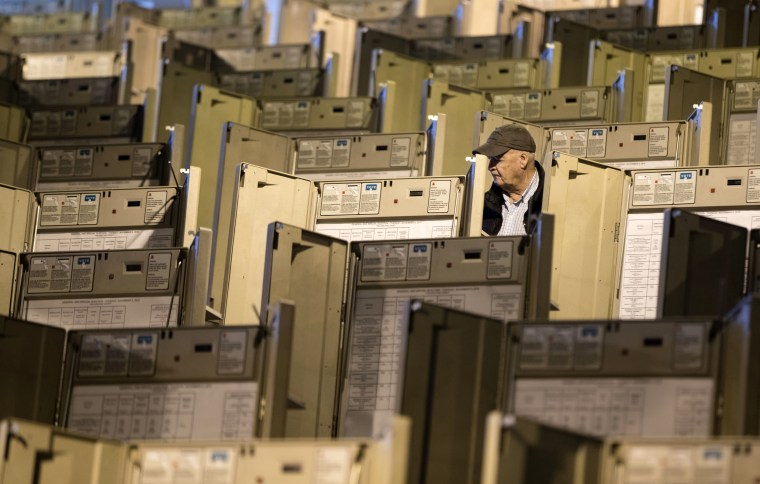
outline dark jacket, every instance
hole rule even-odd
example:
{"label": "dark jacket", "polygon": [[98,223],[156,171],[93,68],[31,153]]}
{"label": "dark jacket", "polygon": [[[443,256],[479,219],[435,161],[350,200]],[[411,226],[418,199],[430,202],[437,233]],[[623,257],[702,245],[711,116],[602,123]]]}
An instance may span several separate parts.
{"label": "dark jacket", "polygon": [[[503,195],[504,193],[498,185],[492,184],[491,188],[485,194],[482,229],[486,233],[493,236],[498,234],[503,222],[502,211],[502,207],[505,202]],[[543,194],[545,173],[539,162],[535,160],[535,166],[539,177],[537,189],[528,202],[529,206],[523,222],[527,234],[529,235],[533,232],[534,226],[533,220],[541,213]]]}

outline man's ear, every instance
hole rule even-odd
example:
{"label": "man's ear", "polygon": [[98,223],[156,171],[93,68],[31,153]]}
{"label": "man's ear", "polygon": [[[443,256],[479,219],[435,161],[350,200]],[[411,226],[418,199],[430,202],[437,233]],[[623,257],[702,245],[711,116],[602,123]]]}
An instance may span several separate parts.
{"label": "man's ear", "polygon": [[520,153],[520,165],[521,169],[525,170],[526,169],[529,162],[529,157],[527,152],[524,151]]}

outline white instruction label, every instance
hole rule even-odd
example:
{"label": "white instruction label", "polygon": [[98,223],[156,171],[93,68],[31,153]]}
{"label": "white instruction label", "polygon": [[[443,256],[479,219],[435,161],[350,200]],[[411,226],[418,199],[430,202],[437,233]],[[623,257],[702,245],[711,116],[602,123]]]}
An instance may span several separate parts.
{"label": "white instruction label", "polygon": [[392,167],[409,166],[410,162],[410,156],[411,138],[405,137],[395,137],[392,139],[390,165]]}
{"label": "white instruction label", "polygon": [[512,277],[512,263],[514,247],[514,241],[508,240],[502,241],[489,241],[487,267],[487,279],[508,279]]}
{"label": "white instruction label", "polygon": [[747,194],[746,201],[749,203],[760,203],[760,169],[748,169],[748,179]]}
{"label": "white instruction label", "polygon": [[94,275],[95,259],[95,254],[82,254],[73,256],[46,256],[32,257],[30,260],[27,289],[27,294],[86,292],[92,291]]}
{"label": "white instruction label", "polygon": [[360,127],[364,126],[365,108],[365,103],[362,101],[348,101],[347,117],[346,122],[346,127]]}
{"label": "white instruction label", "polygon": [[406,280],[420,281],[430,279],[432,254],[432,244],[428,243],[422,243],[418,244],[411,244],[408,254],[407,265]]}
{"label": "white instruction label", "polygon": [[751,110],[756,110],[758,101],[760,98],[760,82],[752,81],[747,81],[743,82],[735,82],[734,103],[734,109]]}
{"label": "white instruction label", "polygon": [[676,325],[674,343],[673,368],[679,370],[698,370],[704,366],[706,354],[706,328],[704,324],[689,324],[685,323]]}
{"label": "white instruction label", "polygon": [[732,114],[729,119],[729,129],[726,156],[726,164],[731,165],[739,165],[756,164],[758,160],[756,158],[757,128],[757,112],[743,113]]}
{"label": "white instruction label", "polygon": [[350,449],[335,447],[336,448],[326,447],[316,449],[316,460],[314,468],[314,484],[333,484],[349,482],[351,473],[352,453]]}
{"label": "white instruction label", "polygon": [[516,382],[515,399],[515,413],[520,416],[532,417],[544,422],[577,431],[601,436],[624,435],[652,437],[710,436],[714,394],[713,380],[708,378],[590,378],[538,379],[518,378]]}
{"label": "white instruction label", "polygon": [[674,197],[674,172],[651,172],[647,173],[635,173],[634,179],[632,206],[658,205],[672,205]]}
{"label": "white instruction label", "polygon": [[137,148],[133,150],[132,161],[132,176],[137,177],[143,177],[149,174],[151,167],[151,162],[153,158],[152,148]]}
{"label": "white instruction label", "polygon": [[247,346],[247,331],[242,331],[229,330],[220,332],[219,347],[219,358],[216,372],[220,375],[226,375],[243,374],[245,367],[245,361]]}
{"label": "white instruction label", "polygon": [[321,142],[320,140],[309,140],[305,139],[303,140],[298,140],[297,145],[297,151],[296,166],[299,168],[313,168],[317,166],[316,159],[317,161],[317,151],[318,147]]}
{"label": "white instruction label", "polygon": [[236,467],[236,451],[231,448],[210,448],[204,449],[192,448],[171,447],[167,448],[149,448],[143,454],[139,484],[173,484],[177,483],[190,484],[233,484]]}
{"label": "white instruction label", "polygon": [[557,129],[552,131],[552,150],[567,153],[579,157],[587,157],[588,130],[584,129],[579,130],[563,129]]}
{"label": "white instruction label", "polygon": [[449,209],[449,201],[451,193],[451,180],[431,180],[430,183],[427,212],[430,213],[448,213]]}
{"label": "white instruction label", "polygon": [[361,189],[359,207],[359,215],[371,215],[378,214],[380,210],[382,186],[382,183],[376,182],[370,183],[361,183]]}
{"label": "white instruction label", "polygon": [[660,484],[704,482],[711,484],[730,484],[734,482],[732,478],[732,461],[733,449],[728,445],[724,445],[716,442],[715,445],[698,445],[690,444],[669,446],[656,444],[646,445],[633,445],[627,449],[627,457],[624,465],[620,467],[620,477],[625,484]]}
{"label": "white instruction label", "polygon": [[589,130],[587,152],[587,156],[592,159],[599,158],[603,158],[606,156],[607,128],[593,128]]}
{"label": "white instruction label", "polygon": [[124,376],[128,375],[131,340],[129,334],[109,334],[86,334],[82,336],[77,371],[78,377],[104,376]]}
{"label": "white instruction label", "polygon": [[337,215],[350,215],[359,213],[360,197],[361,188],[360,184],[324,184],[323,186],[320,210],[320,215],[324,216]]}
{"label": "white instruction label", "polygon": [[736,61],[736,73],[735,77],[739,78],[746,77],[753,77],[754,69],[755,53],[750,51],[745,51],[743,52],[738,52]]}
{"label": "white instruction label", "polygon": [[678,171],[675,175],[674,204],[694,204],[696,200],[696,193],[697,171]]}
{"label": "white instruction label", "polygon": [[599,117],[599,92],[595,90],[585,90],[581,92],[581,105],[580,118]]}
{"label": "white instruction label", "polygon": [[150,332],[132,333],[132,338],[130,352],[129,368],[128,373],[134,376],[149,376],[155,374],[159,334]]}
{"label": "white instruction label", "polygon": [[146,290],[168,290],[170,281],[172,264],[172,253],[151,253],[149,256],[146,280]]}
{"label": "white instruction label", "polygon": [[567,370],[572,368],[573,364],[574,337],[575,331],[573,327],[568,327],[536,325],[532,327],[525,327],[522,332],[520,342],[520,351],[518,367],[522,370],[537,370],[560,369]]}
{"label": "white instruction label", "polygon": [[514,66],[514,87],[530,87],[530,79],[529,75],[530,69],[530,62],[516,62]]}
{"label": "white instruction label", "polygon": [[646,96],[645,119],[646,122],[659,122],[663,121],[664,113],[664,104],[665,88],[664,84],[651,84],[646,87]]}
{"label": "white instruction label", "polygon": [[408,249],[408,244],[382,244],[378,245],[365,245],[363,249],[362,262],[361,281],[365,282],[382,281],[403,281],[406,277],[406,269]]}
{"label": "white instruction label", "polygon": [[124,385],[76,385],[72,390],[67,428],[93,437],[126,440],[218,440],[249,439],[254,435],[258,388],[256,382],[134,384]]}
{"label": "white instruction label", "polygon": [[343,138],[334,140],[332,141],[332,154],[330,160],[331,166],[338,168],[348,167],[350,163],[351,140],[347,138]]}
{"label": "white instruction label", "polygon": [[649,129],[648,144],[648,157],[662,157],[668,155],[668,151],[669,127],[653,127]]}
{"label": "white instruction label", "polygon": [[502,285],[443,287],[411,287],[400,289],[387,289],[359,290],[356,295],[348,355],[348,377],[346,391],[347,404],[344,410],[343,436],[375,436],[384,429],[384,424],[390,416],[398,411],[403,359],[406,349],[404,320],[407,316],[409,300],[416,299],[505,321],[521,318],[522,312],[522,293],[520,284]]}
{"label": "white instruction label", "polygon": [[76,225],[78,219],[79,207],[79,196],[73,194],[69,195],[63,194],[58,195],[52,194],[45,194],[42,199],[42,203],[40,219],[40,226],[47,226]]}
{"label": "white instruction label", "polygon": [[524,108],[525,119],[540,119],[542,111],[542,94],[539,92],[530,92],[525,95]]}
{"label": "white instruction label", "polygon": [[160,191],[151,191],[147,192],[147,196],[145,209],[144,222],[147,224],[158,224],[163,222],[164,220],[167,208],[167,199],[168,195],[166,190]]}

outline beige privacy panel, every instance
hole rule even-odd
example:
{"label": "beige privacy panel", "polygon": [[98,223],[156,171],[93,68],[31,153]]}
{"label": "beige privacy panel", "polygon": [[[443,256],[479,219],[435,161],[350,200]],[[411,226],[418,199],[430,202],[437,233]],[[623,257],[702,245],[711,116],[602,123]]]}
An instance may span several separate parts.
{"label": "beige privacy panel", "polygon": [[617,169],[555,151],[551,167],[545,167],[552,174],[548,203],[543,209],[556,216],[551,297],[558,310],[551,314],[558,319],[585,318],[611,318],[615,285],[614,278],[619,243],[618,238],[623,197],[624,173]]}

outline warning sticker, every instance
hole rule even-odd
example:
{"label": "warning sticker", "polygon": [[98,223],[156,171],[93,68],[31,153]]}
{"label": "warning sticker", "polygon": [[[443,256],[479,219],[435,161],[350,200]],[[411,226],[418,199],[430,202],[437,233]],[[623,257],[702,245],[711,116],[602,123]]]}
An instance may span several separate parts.
{"label": "warning sticker", "polygon": [[432,180],[430,184],[427,213],[448,213],[449,209],[449,201],[451,190],[451,180]]}
{"label": "warning sticker", "polygon": [[645,119],[646,122],[662,122],[664,118],[664,104],[665,88],[664,84],[651,84],[646,87],[646,96]]}
{"label": "warning sticker", "polygon": [[648,146],[648,157],[658,157],[667,156],[668,152],[669,127],[653,127],[649,129]]}
{"label": "warning sticker", "polygon": [[586,156],[590,158],[604,158],[606,155],[607,128],[595,128],[589,130],[587,152]]}
{"label": "warning sticker", "polygon": [[217,368],[217,373],[221,375],[242,374],[245,368],[245,360],[247,345],[247,331],[240,331],[229,330],[220,332],[219,349],[219,358]]}
{"label": "warning sticker", "polygon": [[349,127],[361,127],[364,125],[365,107],[365,103],[361,101],[349,101],[348,104],[346,126]]}
{"label": "warning sticker", "polygon": [[432,245],[429,243],[424,243],[422,244],[411,244],[408,255],[407,265],[406,280],[429,280],[431,271]]}
{"label": "warning sticker", "polygon": [[163,222],[165,217],[167,206],[167,199],[168,195],[166,190],[162,191],[149,191],[147,194],[147,198],[145,207],[144,222],[147,224],[158,224]]}
{"label": "warning sticker", "polygon": [[736,72],[735,77],[739,78],[744,77],[753,77],[755,53],[748,51],[737,53]]}
{"label": "warning sticker", "polygon": [[637,173],[634,175],[633,196],[632,206],[661,205],[666,205],[673,204],[674,194],[674,172],[664,172],[662,173]]}
{"label": "warning sticker", "polygon": [[748,169],[748,177],[747,192],[746,201],[749,203],[760,203],[760,169]]}
{"label": "warning sticker", "polygon": [[581,105],[580,118],[599,117],[599,92],[595,90],[585,90],[581,92]]}
{"label": "warning sticker", "polygon": [[405,137],[401,137],[397,138],[392,138],[391,151],[390,166],[394,167],[403,166],[410,166],[410,158],[411,138]]}
{"label": "warning sticker", "polygon": [[359,215],[365,215],[378,214],[380,210],[381,195],[382,187],[381,183],[374,182],[372,183],[362,183],[361,190],[359,208]]}
{"label": "warning sticker", "polygon": [[323,188],[320,215],[328,216],[333,215],[351,215],[359,213],[360,201],[360,192],[361,188],[359,184],[324,184]]}
{"label": "warning sticker", "polygon": [[169,287],[172,259],[172,253],[151,253],[149,256],[146,280],[146,290],[167,290]]}
{"label": "warning sticker", "polygon": [[493,241],[489,242],[487,269],[487,279],[509,279],[512,275],[512,265],[514,242],[510,240],[506,241]]}
{"label": "warning sticker", "polygon": [[378,245],[366,245],[363,251],[361,277],[361,281],[365,282],[386,281],[400,281],[405,280],[407,271],[406,269],[408,244],[402,244],[397,245],[389,244],[380,244]]}
{"label": "warning sticker", "polygon": [[676,173],[674,196],[673,202],[676,204],[691,204],[695,203],[696,197],[696,171],[681,171]]}

